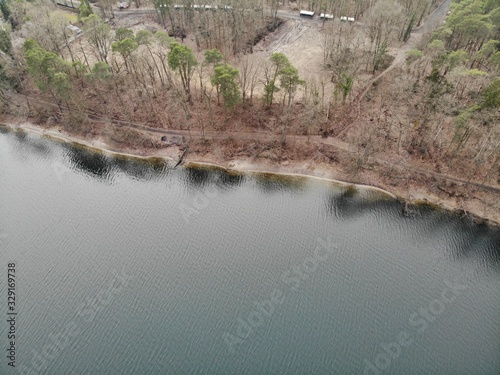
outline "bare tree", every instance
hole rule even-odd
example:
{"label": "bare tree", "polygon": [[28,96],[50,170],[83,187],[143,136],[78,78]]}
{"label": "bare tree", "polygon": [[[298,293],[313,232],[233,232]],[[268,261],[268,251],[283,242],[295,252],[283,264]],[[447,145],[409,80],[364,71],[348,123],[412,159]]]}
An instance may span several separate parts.
{"label": "bare tree", "polygon": [[371,8],[366,18],[367,32],[370,42],[370,48],[372,56],[371,65],[373,73],[378,69],[389,47],[390,38],[395,32],[403,16],[403,9],[401,5],[394,0],[378,0],[376,4]]}
{"label": "bare tree", "polygon": [[96,57],[101,61],[108,63],[108,55],[111,48],[112,39],[111,30],[110,26],[101,19],[101,18],[94,14],[84,19],[85,28],[87,32],[86,35],[89,43],[94,50]]}
{"label": "bare tree", "polygon": [[331,72],[330,81],[335,84],[335,96],[341,94],[343,104],[345,102],[352,89],[359,70],[361,66],[366,59],[366,54],[364,48],[364,41],[361,35],[357,35],[355,26],[345,23],[336,21],[325,27],[323,48],[324,62],[324,68]]}
{"label": "bare tree", "polygon": [[27,13],[30,21],[25,24],[24,27],[28,37],[34,39],[43,49],[59,54],[62,58],[63,54],[63,47],[69,46],[69,36],[66,32],[66,27],[68,24],[66,17],[60,13],[54,12],[56,9],[52,3],[46,3],[42,2],[39,6],[29,8]]}
{"label": "bare tree", "polygon": [[240,59],[240,67],[239,84],[241,88],[242,92],[242,98],[243,104],[252,103],[254,90],[258,82],[258,77],[260,73],[260,68],[261,64],[256,63],[247,55],[246,55]]}

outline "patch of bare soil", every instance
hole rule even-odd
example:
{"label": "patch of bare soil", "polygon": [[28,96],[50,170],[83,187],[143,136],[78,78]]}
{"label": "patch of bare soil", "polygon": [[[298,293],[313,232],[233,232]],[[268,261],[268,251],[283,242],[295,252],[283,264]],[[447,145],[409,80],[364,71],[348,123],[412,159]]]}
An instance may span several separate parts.
{"label": "patch of bare soil", "polygon": [[276,32],[266,37],[256,48],[254,54],[256,58],[268,58],[272,53],[277,52],[284,53],[298,70],[302,77],[310,77],[314,75],[320,75],[323,62],[322,40],[320,24],[303,20],[288,19]]}

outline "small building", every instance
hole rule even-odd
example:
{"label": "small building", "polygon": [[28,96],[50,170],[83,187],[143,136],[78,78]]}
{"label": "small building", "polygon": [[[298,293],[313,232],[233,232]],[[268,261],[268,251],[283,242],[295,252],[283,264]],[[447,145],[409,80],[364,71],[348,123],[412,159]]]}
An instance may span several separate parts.
{"label": "small building", "polygon": [[313,18],[315,13],[316,12],[312,11],[301,10],[299,14],[301,16]]}

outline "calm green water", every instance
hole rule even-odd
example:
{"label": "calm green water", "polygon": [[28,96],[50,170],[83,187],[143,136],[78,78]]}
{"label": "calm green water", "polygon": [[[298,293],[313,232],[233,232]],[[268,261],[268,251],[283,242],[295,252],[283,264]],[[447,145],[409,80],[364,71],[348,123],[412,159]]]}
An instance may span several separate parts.
{"label": "calm green water", "polygon": [[[1,374],[94,375],[239,374],[500,374],[500,232],[442,212],[418,207],[405,214],[402,204],[365,191],[353,192],[323,181],[230,175],[218,171],[170,169],[167,165],[113,158],[21,133],[0,132],[0,302]],[[16,263],[16,369],[7,365],[7,263]]]}

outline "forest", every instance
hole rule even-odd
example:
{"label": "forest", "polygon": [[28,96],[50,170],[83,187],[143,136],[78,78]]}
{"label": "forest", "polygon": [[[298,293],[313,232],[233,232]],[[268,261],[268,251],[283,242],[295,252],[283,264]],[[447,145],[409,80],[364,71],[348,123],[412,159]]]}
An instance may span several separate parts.
{"label": "forest", "polygon": [[[135,148],[165,148],[159,139],[126,124],[139,124],[152,128],[188,131],[190,148],[200,153],[210,153],[215,147],[224,148],[225,157],[264,155],[275,162],[300,158],[320,163],[339,163],[354,179],[361,170],[371,170],[375,161],[402,158],[405,162],[422,164],[429,170],[496,188],[500,182],[500,5],[499,0],[453,0],[447,9],[447,1],[427,0],[303,0],[280,2],[276,0],[231,0],[199,4],[191,0],[134,0],[127,9],[119,9],[115,1],[66,0],[58,5],[48,0],[1,0],[0,53],[0,110],[7,115],[24,117],[43,127],[61,126],[65,131],[85,137],[107,137],[113,142]],[[327,150],[324,144],[311,144],[312,136],[351,146],[349,157]],[[332,19],[321,18],[305,19],[297,16],[300,9],[333,15]],[[459,196],[453,184],[434,184],[451,197]],[[294,137],[305,137],[307,145],[297,144]],[[411,179],[406,171],[398,171],[402,179]],[[385,168],[386,175],[394,175],[394,168]],[[497,209],[498,201],[483,203]],[[342,21],[348,15],[356,22]],[[216,132],[219,136],[210,138],[209,132]]]}

